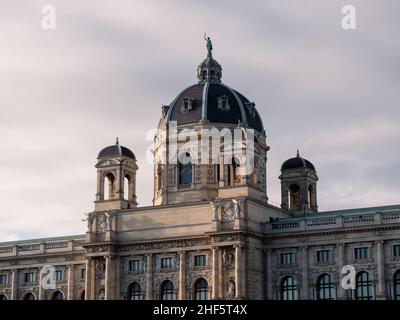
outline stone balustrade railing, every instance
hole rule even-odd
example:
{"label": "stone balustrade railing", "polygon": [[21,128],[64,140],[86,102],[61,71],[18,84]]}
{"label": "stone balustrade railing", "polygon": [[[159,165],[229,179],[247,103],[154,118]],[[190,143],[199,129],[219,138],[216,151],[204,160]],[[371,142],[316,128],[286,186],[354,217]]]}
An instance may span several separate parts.
{"label": "stone balustrade railing", "polygon": [[33,243],[26,243],[27,241],[4,243],[0,244],[0,258],[12,257],[17,256],[24,256],[34,254],[42,254],[60,252],[72,251],[78,247],[79,247],[81,242],[86,238],[82,236],[80,237],[76,237],[76,239],[65,239],[58,241],[56,241],[49,239],[49,241],[44,240],[44,241]]}
{"label": "stone balustrade railing", "polygon": [[380,224],[387,224],[400,223],[400,211],[395,212],[380,212],[365,214],[343,215],[339,215],[331,217],[312,217],[297,218],[287,219],[270,223],[266,223],[266,232],[270,233],[289,232],[295,232],[322,229],[330,229],[346,227],[352,227],[373,225]]}

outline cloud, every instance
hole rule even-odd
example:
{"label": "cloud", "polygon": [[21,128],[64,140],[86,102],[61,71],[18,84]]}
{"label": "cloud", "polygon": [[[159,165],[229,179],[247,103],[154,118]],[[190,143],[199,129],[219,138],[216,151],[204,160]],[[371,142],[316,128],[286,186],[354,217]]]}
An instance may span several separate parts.
{"label": "cloud", "polygon": [[158,124],[161,105],[170,103],[182,89],[196,82],[196,66],[205,56],[203,33],[207,32],[213,38],[215,57],[223,66],[223,81],[254,100],[263,118],[271,148],[268,159],[268,194],[272,202],[280,203],[279,169],[282,162],[295,154],[296,148],[316,166],[320,179],[318,187],[319,206],[321,210],[391,204],[396,202],[400,191],[397,166],[400,142],[398,97],[400,40],[397,36],[400,25],[396,13],[400,8],[397,1],[352,1],[357,10],[357,31],[344,31],[340,26],[342,1],[298,1],[152,1],[86,1],[78,5],[70,2],[52,1],[57,11],[57,30],[45,31],[40,28],[40,8],[47,3],[37,0],[23,5],[7,0],[0,14],[0,30],[2,37],[0,60],[0,83],[2,90],[0,97],[0,170],[1,182],[0,236],[2,240],[83,233],[85,225],[81,220],[83,213],[92,210],[96,183],[95,165],[97,153],[119,135],[121,143],[132,149],[138,158],[138,198],[140,205],[151,205],[153,165],[146,163],[145,154],[150,142],[145,140],[146,133]]}

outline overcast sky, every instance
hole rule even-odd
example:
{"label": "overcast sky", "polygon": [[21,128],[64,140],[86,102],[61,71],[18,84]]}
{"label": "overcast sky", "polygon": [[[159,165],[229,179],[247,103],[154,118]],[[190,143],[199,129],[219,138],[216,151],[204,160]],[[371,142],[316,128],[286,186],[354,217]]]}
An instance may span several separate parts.
{"label": "overcast sky", "polygon": [[[151,142],[145,140],[146,133],[158,124],[161,105],[170,103],[182,89],[196,82],[196,67],[206,55],[204,32],[212,36],[214,56],[223,67],[223,82],[241,92],[254,102],[263,119],[270,149],[267,166],[268,194],[272,202],[280,203],[279,169],[282,161],[294,156],[298,147],[301,155],[315,164],[320,179],[318,183],[318,202],[321,210],[374,206],[400,203],[400,125],[399,85],[400,81],[400,1],[302,1],[298,0],[288,1],[148,1],[28,1],[2,0],[0,14],[0,241],[84,233],[83,213],[92,211],[96,182],[95,164],[98,151],[120,137],[120,143],[132,149],[138,158],[137,194],[140,205],[150,205],[152,197],[152,165],[146,162],[145,153]],[[341,27],[341,7],[346,4],[353,4],[357,11],[357,30],[346,30]],[[56,8],[56,30],[43,30],[41,26],[41,9],[47,3]]]}

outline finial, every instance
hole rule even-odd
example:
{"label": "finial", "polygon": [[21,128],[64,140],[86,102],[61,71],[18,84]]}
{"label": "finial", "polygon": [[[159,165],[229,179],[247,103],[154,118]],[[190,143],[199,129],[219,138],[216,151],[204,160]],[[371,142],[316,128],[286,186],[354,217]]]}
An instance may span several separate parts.
{"label": "finial", "polygon": [[297,151],[297,157],[300,157],[298,148]]}
{"label": "finial", "polygon": [[116,143],[114,144],[119,145],[119,140],[117,136],[116,139]]}
{"label": "finial", "polygon": [[208,53],[208,57],[212,57],[212,49],[213,51],[212,43],[210,37],[205,34],[207,33],[204,33],[204,38],[206,42],[206,46]]}

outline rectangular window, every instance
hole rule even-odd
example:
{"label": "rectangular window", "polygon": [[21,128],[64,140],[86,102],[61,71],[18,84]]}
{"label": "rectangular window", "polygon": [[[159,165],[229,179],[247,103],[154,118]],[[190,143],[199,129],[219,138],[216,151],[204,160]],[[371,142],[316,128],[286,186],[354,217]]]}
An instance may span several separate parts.
{"label": "rectangular window", "polygon": [[4,285],[7,284],[7,275],[5,274],[1,274],[0,277],[0,285]]}
{"label": "rectangular window", "polygon": [[355,248],[354,251],[354,259],[358,260],[359,259],[366,259],[370,258],[370,251],[368,247],[363,247],[359,248]]}
{"label": "rectangular window", "polygon": [[400,245],[394,245],[393,248],[393,256],[398,257],[400,257]]}
{"label": "rectangular window", "polygon": [[136,260],[130,260],[129,263],[129,271],[140,271],[141,267],[141,261],[138,259],[134,259]]}
{"label": "rectangular window", "polygon": [[86,269],[81,269],[81,279],[85,279],[86,277]]}
{"label": "rectangular window", "polygon": [[24,282],[27,283],[33,283],[34,281],[34,273],[32,272],[27,272],[29,273],[25,273],[24,276]]}
{"label": "rectangular window", "polygon": [[173,266],[172,258],[170,257],[166,257],[168,258],[162,258],[161,261],[161,268],[164,269],[168,268],[172,268]]}
{"label": "rectangular window", "polygon": [[280,263],[284,265],[293,264],[295,263],[294,258],[294,253],[282,253],[280,256]]}
{"label": "rectangular window", "polygon": [[330,261],[330,251],[328,250],[319,250],[321,251],[317,251],[317,262],[326,262]]}
{"label": "rectangular window", "polygon": [[61,270],[56,270],[55,275],[56,281],[62,281],[63,277],[63,271]]}
{"label": "rectangular window", "polygon": [[194,258],[194,265],[197,266],[205,266],[206,264],[206,255],[196,255]]}

